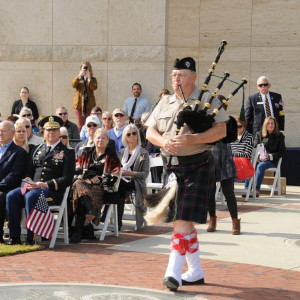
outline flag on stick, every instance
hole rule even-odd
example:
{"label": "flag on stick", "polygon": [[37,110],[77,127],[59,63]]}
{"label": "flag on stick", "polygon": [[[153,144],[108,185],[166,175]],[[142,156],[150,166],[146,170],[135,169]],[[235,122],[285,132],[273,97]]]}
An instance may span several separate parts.
{"label": "flag on stick", "polygon": [[42,190],[41,193],[37,202],[34,207],[31,211],[27,219],[25,224],[28,229],[40,236],[50,239],[53,233],[55,224],[53,215],[52,214],[50,210],[44,194]]}

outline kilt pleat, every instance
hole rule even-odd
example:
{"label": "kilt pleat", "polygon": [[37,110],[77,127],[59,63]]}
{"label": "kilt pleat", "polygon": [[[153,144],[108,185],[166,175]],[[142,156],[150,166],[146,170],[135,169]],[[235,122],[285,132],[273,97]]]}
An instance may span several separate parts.
{"label": "kilt pleat", "polygon": [[181,220],[190,221],[202,224],[206,223],[208,206],[208,201],[214,182],[215,170],[214,159],[211,153],[209,156],[192,163],[188,164],[172,166],[166,172],[173,172],[177,175],[179,186],[178,194],[175,205],[176,209],[176,215],[174,220]]}

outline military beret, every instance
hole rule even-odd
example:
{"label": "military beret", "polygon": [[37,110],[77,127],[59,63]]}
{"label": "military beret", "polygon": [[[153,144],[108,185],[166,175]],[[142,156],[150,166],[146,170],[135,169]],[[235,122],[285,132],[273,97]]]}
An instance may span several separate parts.
{"label": "military beret", "polygon": [[182,59],[180,59],[176,58],[174,62],[173,69],[174,70],[178,70],[187,69],[191,71],[196,72],[196,64],[194,59],[190,57],[186,57]]}
{"label": "military beret", "polygon": [[60,117],[54,116],[48,116],[39,121],[39,126],[43,127],[45,129],[58,129],[63,125],[63,121]]}

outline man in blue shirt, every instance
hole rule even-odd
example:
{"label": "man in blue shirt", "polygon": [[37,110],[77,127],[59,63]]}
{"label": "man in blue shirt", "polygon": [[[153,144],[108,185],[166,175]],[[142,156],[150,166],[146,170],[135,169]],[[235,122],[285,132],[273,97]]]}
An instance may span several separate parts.
{"label": "man in blue shirt", "polygon": [[141,97],[142,89],[141,85],[138,83],[134,83],[132,86],[132,90],[133,96],[126,99],[125,102],[123,109],[128,117],[130,121],[130,123],[134,123],[139,126],[142,124],[140,122],[142,113],[146,112],[150,112],[151,108],[151,106],[149,100],[143,97]]}
{"label": "man in blue shirt", "polygon": [[122,141],[122,135],[123,131],[126,126],[125,121],[126,121],[125,114],[124,110],[118,108],[113,111],[113,119],[115,126],[107,132],[109,133],[109,138],[115,141],[116,152],[118,155],[119,150],[124,147]]}

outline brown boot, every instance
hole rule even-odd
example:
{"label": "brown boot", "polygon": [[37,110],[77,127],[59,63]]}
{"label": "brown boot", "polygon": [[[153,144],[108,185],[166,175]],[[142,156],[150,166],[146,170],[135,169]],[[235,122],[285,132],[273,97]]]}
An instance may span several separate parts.
{"label": "brown boot", "polygon": [[235,219],[232,219],[233,226],[232,229],[232,234],[235,235],[239,235],[240,233],[240,220],[242,219],[233,218]]}
{"label": "brown boot", "polygon": [[216,223],[217,217],[210,217],[209,224],[208,229],[207,227],[207,232],[215,232],[216,230]]}

